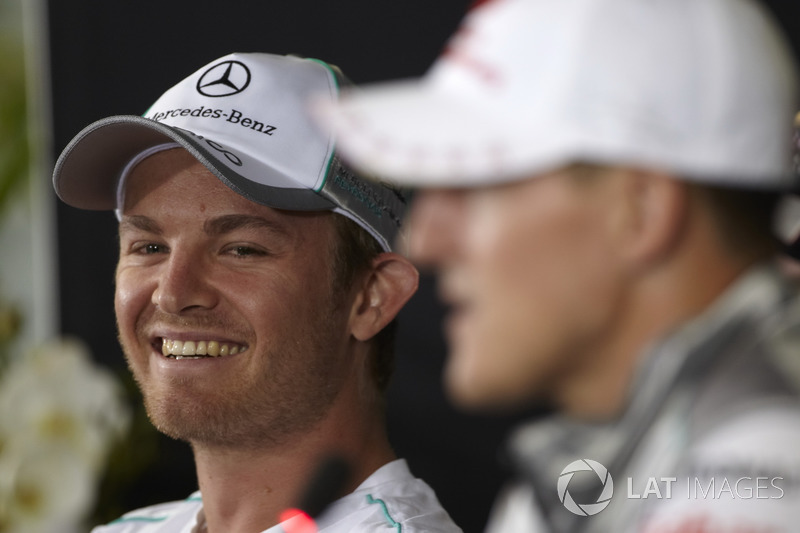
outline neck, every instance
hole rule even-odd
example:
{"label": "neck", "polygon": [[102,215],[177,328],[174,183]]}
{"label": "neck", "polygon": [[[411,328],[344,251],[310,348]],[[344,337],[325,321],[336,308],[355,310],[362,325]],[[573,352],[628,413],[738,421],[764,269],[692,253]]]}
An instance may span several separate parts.
{"label": "neck", "polygon": [[591,364],[565,388],[560,403],[562,411],[578,419],[602,421],[616,417],[625,409],[632,381],[644,352],[652,345],[684,324],[700,315],[746,270],[759,258],[733,258],[702,235],[687,240],[680,249],[659,264],[639,275],[633,276],[627,285],[620,309],[602,335],[587,351],[591,352]]}
{"label": "neck", "polygon": [[252,448],[218,447],[196,442],[192,443],[208,532],[258,533],[278,523],[280,512],[295,505],[322,459],[332,453],[340,454],[352,467],[349,481],[340,496],[351,492],[377,469],[395,458],[379,418],[355,420],[351,414],[359,410],[341,404],[334,407],[325,419],[314,428],[279,446]]}

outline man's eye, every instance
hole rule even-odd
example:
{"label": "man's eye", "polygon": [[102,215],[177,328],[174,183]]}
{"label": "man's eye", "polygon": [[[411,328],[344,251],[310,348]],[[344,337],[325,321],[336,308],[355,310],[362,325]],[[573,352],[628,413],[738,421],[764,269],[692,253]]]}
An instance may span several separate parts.
{"label": "man's eye", "polygon": [[249,246],[239,245],[241,246],[231,246],[226,252],[237,257],[241,257],[262,256],[267,254],[262,250]]}
{"label": "man's eye", "polygon": [[166,247],[162,245],[158,244],[151,243],[147,243],[139,246],[135,247],[134,251],[140,254],[149,255],[163,253],[166,251]]}

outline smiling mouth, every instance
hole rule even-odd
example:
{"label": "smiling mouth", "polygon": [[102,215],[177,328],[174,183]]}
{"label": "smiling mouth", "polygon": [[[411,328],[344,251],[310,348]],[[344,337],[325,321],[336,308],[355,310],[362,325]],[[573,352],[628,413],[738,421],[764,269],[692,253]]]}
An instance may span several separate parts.
{"label": "smiling mouth", "polygon": [[160,352],[166,357],[178,360],[188,358],[194,359],[207,358],[215,358],[239,354],[247,350],[247,346],[233,343],[213,341],[184,341],[161,338]]}

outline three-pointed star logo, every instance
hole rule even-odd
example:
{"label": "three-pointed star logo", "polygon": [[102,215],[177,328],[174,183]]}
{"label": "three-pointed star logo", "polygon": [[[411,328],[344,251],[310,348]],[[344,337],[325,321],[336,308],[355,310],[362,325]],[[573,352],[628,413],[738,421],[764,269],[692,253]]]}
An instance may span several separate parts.
{"label": "three-pointed star logo", "polygon": [[228,60],[219,63],[209,68],[199,79],[197,85],[197,91],[204,96],[213,97],[219,97],[235,95],[241,92],[249,85],[251,77],[249,69],[243,63],[233,60]]}

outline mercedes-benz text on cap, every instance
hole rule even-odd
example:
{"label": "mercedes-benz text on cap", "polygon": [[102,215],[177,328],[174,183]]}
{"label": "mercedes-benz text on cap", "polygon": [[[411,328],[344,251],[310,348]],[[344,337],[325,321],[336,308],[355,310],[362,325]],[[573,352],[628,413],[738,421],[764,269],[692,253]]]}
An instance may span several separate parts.
{"label": "mercedes-benz text on cap", "polygon": [[331,210],[351,218],[373,235],[389,251],[397,237],[405,201],[397,190],[383,183],[364,179],[344,166],[336,155],[332,136],[320,130],[310,119],[305,105],[310,95],[324,95],[331,101],[338,98],[340,84],[348,83],[336,68],[317,60],[260,53],[234,53],[212,62],[196,71],[163,94],[142,117],[130,115],[114,116],[97,121],[80,132],[63,151],[55,166],[53,181],[56,192],[67,204],[84,209],[109,210],[119,208],[125,178],[132,162],[165,147],[181,146],[190,152],[233,191],[257,203],[280,209],[295,210]]}
{"label": "mercedes-benz text on cap", "polygon": [[793,115],[797,111],[795,66],[785,39],[763,6],[756,0],[485,0],[471,10],[439,59],[422,80],[379,84],[335,101],[312,105],[320,120],[338,134],[338,147],[350,164],[411,184],[453,186],[483,185],[525,178],[574,161],[648,166],[709,183],[780,189],[793,186],[790,145]]}

